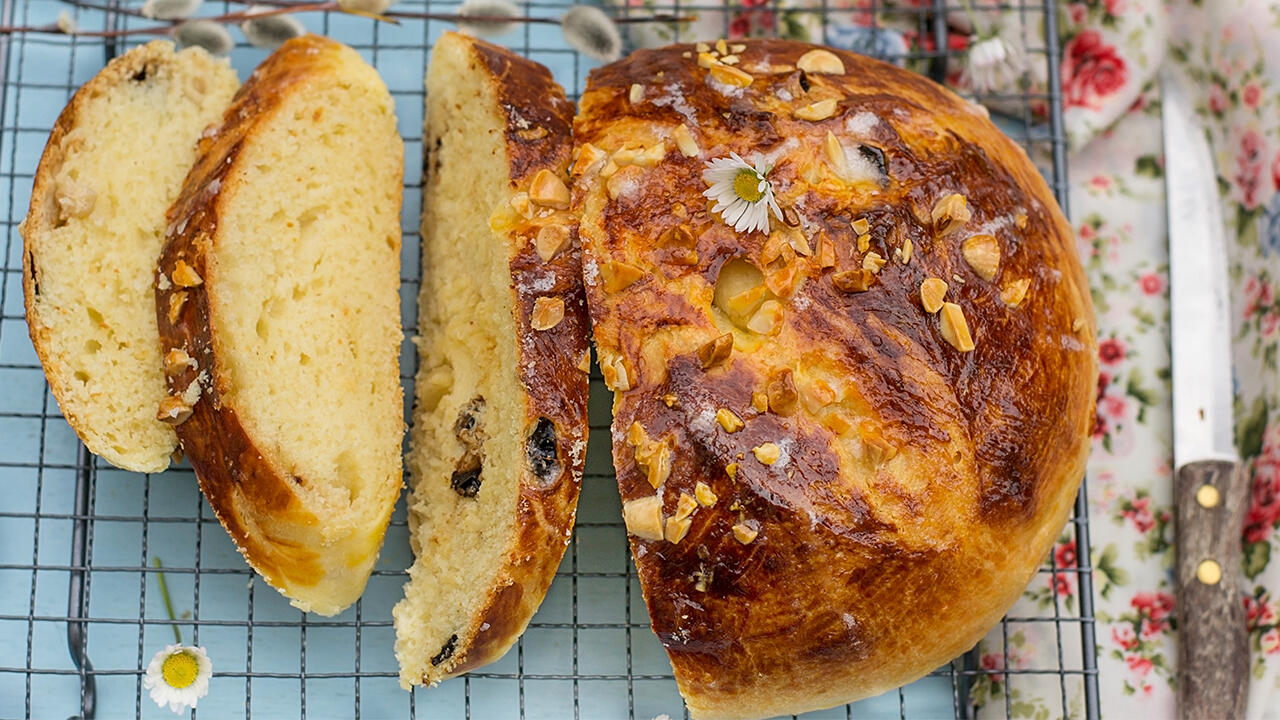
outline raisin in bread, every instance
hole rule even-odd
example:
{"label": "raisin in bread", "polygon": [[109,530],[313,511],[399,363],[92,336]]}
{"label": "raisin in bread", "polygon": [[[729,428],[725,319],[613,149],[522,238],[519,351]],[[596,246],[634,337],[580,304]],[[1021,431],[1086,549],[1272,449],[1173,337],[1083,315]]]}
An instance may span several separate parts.
{"label": "raisin in bread", "polygon": [[430,684],[496,660],[517,640],[544,596],[571,536],[586,446],[587,320],[575,223],[567,213],[572,106],[546,69],[496,46],[447,32],[433,50],[427,79],[426,146],[428,150],[423,227],[423,284],[419,303],[420,359],[408,461],[413,492],[409,506],[414,560],[404,598],[394,609],[401,685]]}
{"label": "raisin in bread", "polygon": [[[575,124],[575,208],[580,210],[585,276],[599,363],[614,393],[613,456],[635,560],[654,630],[669,653],[681,691],[694,718],[759,718],[829,707],[885,691],[919,677],[972,647],[1023,591],[1066,521],[1088,454],[1096,376],[1094,315],[1070,229],[1048,188],[1024,153],[975,107],[926,79],[871,59],[801,43],[763,40],[701,52],[691,44],[643,51],[591,73]],[[705,194],[764,202],[764,207],[719,211]]]}
{"label": "raisin in bread", "polygon": [[239,84],[231,66],[194,47],[175,53],[172,42],[154,41],[117,57],[75,94],[56,122],[35,175],[29,214],[19,229],[24,241],[23,284],[30,335],[52,391],[67,421],[90,450],[121,469],[156,473],[166,468],[178,441],[172,428],[157,418],[156,407],[166,395],[150,284],[166,230],[165,216],[195,158],[197,140],[207,126],[218,121]]}
{"label": "raisin in bread", "polygon": [[206,498],[250,565],[299,608],[330,616],[358,599],[376,559],[401,482],[402,396],[398,371],[400,236],[403,153],[392,100],[380,77],[354,50],[329,39],[306,36],[288,41],[260,65],[234,99],[221,124],[200,141],[199,156],[170,215],[170,232],[158,267],[155,302],[170,394],[161,404],[161,413],[171,417]]}

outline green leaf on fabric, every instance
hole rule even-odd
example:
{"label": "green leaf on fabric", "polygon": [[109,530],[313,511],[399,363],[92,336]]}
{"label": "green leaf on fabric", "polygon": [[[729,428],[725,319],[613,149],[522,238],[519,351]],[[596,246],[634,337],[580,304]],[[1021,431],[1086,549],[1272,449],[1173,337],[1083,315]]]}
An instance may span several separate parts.
{"label": "green leaf on fabric", "polygon": [[1269,540],[1260,542],[1248,543],[1244,546],[1243,561],[1244,571],[1247,577],[1254,579],[1264,570],[1269,561],[1271,547]]}
{"label": "green leaf on fabric", "polygon": [[1159,164],[1158,159],[1155,155],[1144,155],[1137,158],[1135,166],[1135,173],[1141,176],[1147,176],[1153,178],[1158,178],[1163,175],[1163,171]]}
{"label": "green leaf on fabric", "polygon": [[1266,425],[1268,410],[1266,402],[1262,397],[1256,397],[1250,410],[1245,416],[1238,419],[1237,426],[1236,444],[1242,458],[1246,460],[1258,456],[1261,452]]}

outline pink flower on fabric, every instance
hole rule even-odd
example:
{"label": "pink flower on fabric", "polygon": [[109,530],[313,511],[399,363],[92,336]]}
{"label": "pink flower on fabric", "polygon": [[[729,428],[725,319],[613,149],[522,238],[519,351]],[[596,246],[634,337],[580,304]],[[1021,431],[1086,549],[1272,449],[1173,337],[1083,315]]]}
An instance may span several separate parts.
{"label": "pink flower on fabric", "polygon": [[1146,675],[1153,669],[1153,662],[1147,658],[1134,655],[1128,655],[1125,659],[1130,670],[1136,673],[1141,677]]}
{"label": "pink flower on fabric", "polygon": [[1157,295],[1163,292],[1165,285],[1163,278],[1157,272],[1152,272],[1142,275],[1139,279],[1139,285],[1143,293],[1149,296]]}
{"label": "pink flower on fabric", "polygon": [[1266,654],[1280,654],[1280,631],[1276,628],[1272,628],[1260,637],[1260,646],[1262,651]]}
{"label": "pink flower on fabric", "polygon": [[1064,47],[1062,63],[1062,85],[1067,107],[1100,108],[1102,99],[1117,92],[1127,82],[1127,68],[1123,59],[1116,51],[1115,47],[1105,44],[1099,31],[1089,29],[1078,33]]}
{"label": "pink flower on fabric", "polygon": [[1073,584],[1070,575],[1066,573],[1054,573],[1055,577],[1051,580],[1050,585],[1057,596],[1061,597],[1073,595],[1074,591]]}
{"label": "pink flower on fabric", "polygon": [[1269,430],[1265,438],[1262,455],[1254,460],[1250,505],[1246,513],[1243,535],[1245,543],[1265,542],[1269,540],[1275,527],[1280,521],[1280,449],[1275,430]]}
{"label": "pink flower on fabric", "polygon": [[1257,108],[1261,98],[1261,88],[1255,83],[1250,83],[1243,88],[1242,97],[1244,104],[1250,108]]}
{"label": "pink flower on fabric", "polygon": [[1159,636],[1164,631],[1167,626],[1167,622],[1163,621],[1154,621],[1150,619],[1143,619],[1141,625],[1140,635],[1145,641]]}
{"label": "pink flower on fabric", "polygon": [[1237,170],[1233,178],[1240,191],[1241,202],[1248,210],[1257,207],[1261,201],[1263,162],[1263,157],[1266,152],[1266,139],[1256,130],[1251,128],[1242,135],[1240,141],[1240,151],[1236,158]]}
{"label": "pink flower on fabric", "polygon": [[1096,175],[1090,179],[1090,186],[1100,191],[1104,191],[1110,188],[1112,183],[1110,179],[1104,175]]}
{"label": "pink flower on fabric", "polygon": [[1112,626],[1112,641],[1124,651],[1130,650],[1137,646],[1139,642],[1137,637],[1131,624],[1127,623]]}
{"label": "pink flower on fabric", "polygon": [[1102,363],[1108,365],[1114,365],[1119,363],[1125,359],[1126,353],[1125,347],[1119,339],[1113,337],[1107,338],[1099,342],[1099,357]]}
{"label": "pink flower on fabric", "polygon": [[1141,533],[1145,533],[1152,529],[1155,525],[1155,519],[1149,508],[1150,498],[1143,497],[1133,500],[1133,507],[1122,512],[1123,517],[1131,521],[1136,529]]}
{"label": "pink flower on fabric", "polygon": [[[1131,606],[1142,615],[1156,621],[1162,620],[1169,616],[1174,607],[1174,599],[1172,595],[1158,591],[1153,592],[1142,592],[1135,594],[1131,601]],[[1141,498],[1140,500],[1149,502],[1149,498]]]}
{"label": "pink flower on fabric", "polygon": [[1270,340],[1276,336],[1278,327],[1280,327],[1280,316],[1274,311],[1270,311],[1261,319],[1261,328],[1263,339]]}
{"label": "pink flower on fabric", "polygon": [[1087,6],[1083,3],[1072,3],[1067,6],[1068,13],[1073,24],[1078,25],[1083,25],[1087,20]]}
{"label": "pink flower on fabric", "polygon": [[1107,14],[1113,16],[1117,16],[1124,12],[1127,6],[1127,0],[1104,0],[1104,4]]}
{"label": "pink flower on fabric", "polygon": [[1225,91],[1221,86],[1216,83],[1210,86],[1208,101],[1210,109],[1214,114],[1219,115],[1223,114],[1227,110],[1228,100]]}
{"label": "pink flower on fabric", "polygon": [[1119,420],[1124,418],[1127,415],[1128,405],[1126,401],[1123,397],[1112,396],[1104,398],[1103,402],[1106,409],[1106,414],[1112,418]]}
{"label": "pink flower on fabric", "polygon": [[1280,150],[1278,150],[1276,155],[1272,162],[1271,169],[1273,186],[1280,191]]}
{"label": "pink flower on fabric", "polygon": [[1071,568],[1075,567],[1077,560],[1076,544],[1074,540],[1057,545],[1054,558],[1056,567],[1061,568]]}
{"label": "pink flower on fabric", "polygon": [[737,16],[729,23],[728,34],[729,39],[741,39],[745,37],[749,34],[751,27],[751,23],[750,18],[743,14]]}

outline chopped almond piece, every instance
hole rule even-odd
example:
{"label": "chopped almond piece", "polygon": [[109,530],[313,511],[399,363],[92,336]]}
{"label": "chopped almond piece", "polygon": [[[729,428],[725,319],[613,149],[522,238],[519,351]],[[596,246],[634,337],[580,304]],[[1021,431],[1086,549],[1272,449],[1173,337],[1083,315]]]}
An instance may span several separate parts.
{"label": "chopped almond piece", "polygon": [[833,284],[838,290],[848,293],[863,292],[869,289],[874,280],[874,274],[868,269],[854,269],[835,273],[831,276]]}
{"label": "chopped almond piece", "polygon": [[531,315],[530,326],[536,331],[543,331],[551,329],[558,325],[563,320],[565,313],[565,307],[563,298],[557,297],[537,297],[534,302]]}
{"label": "chopped almond piece", "polygon": [[863,269],[874,273],[878,273],[888,261],[875,252],[870,252],[864,256],[862,266]]}
{"label": "chopped almond piece", "polygon": [[838,101],[834,98],[828,98],[798,108],[793,111],[793,116],[798,119],[812,122],[816,122],[830,118],[836,113],[838,106]]}
{"label": "chopped almond piece", "polygon": [[1026,296],[1031,281],[1027,278],[1022,278],[1011,282],[1004,287],[1001,291],[1000,296],[1003,302],[1010,307],[1015,307],[1019,306]]}
{"label": "chopped almond piece", "polygon": [[741,418],[732,411],[726,408],[721,408],[716,411],[716,419],[718,423],[726,432],[731,434],[742,430],[745,425]]}
{"label": "chopped almond piece", "polygon": [[720,82],[736,87],[744,88],[750,85],[754,78],[749,74],[735,67],[717,63],[709,68],[711,77]]}
{"label": "chopped almond piece", "polygon": [[687,534],[691,527],[692,521],[688,518],[684,518],[668,517],[665,523],[665,539],[672,544],[677,544],[681,542]]}
{"label": "chopped almond piece", "polygon": [[848,177],[851,172],[843,146],[833,132],[828,131],[824,140],[824,150],[829,167],[842,179]]}
{"label": "chopped almond piece", "polygon": [[699,348],[698,353],[702,368],[706,370],[722,363],[730,357],[733,346],[733,334],[726,333],[706,343]]}
{"label": "chopped almond piece", "polygon": [[964,195],[953,193],[942,197],[935,205],[931,213],[931,219],[937,236],[943,236],[957,230],[971,219],[971,212],[967,206],[967,201]]}
{"label": "chopped almond piece", "polygon": [[835,266],[835,253],[834,242],[824,231],[819,238],[819,247],[817,255],[817,260],[819,268],[831,268]]}
{"label": "chopped almond piece", "polygon": [[845,74],[845,68],[840,58],[830,51],[823,49],[815,49],[807,52],[800,57],[796,63],[797,68],[807,73],[828,74],[841,75]]}
{"label": "chopped almond piece", "polygon": [[962,245],[962,255],[968,265],[981,277],[988,282],[993,280],[998,269],[1001,255],[1000,249],[997,239],[993,236],[986,233],[969,237]]}
{"label": "chopped almond piece", "polygon": [[576,178],[584,174],[599,161],[603,160],[606,156],[603,150],[589,143],[584,143],[578,150],[578,154],[570,170],[570,174]]}
{"label": "chopped almond piece", "polygon": [[200,285],[204,282],[197,271],[182,259],[178,259],[175,264],[172,274],[172,282],[176,285],[182,287],[195,287]]}
{"label": "chopped almond piece", "polygon": [[754,391],[752,394],[752,399],[751,406],[757,413],[762,414],[768,410],[768,400],[767,393],[760,391]]}
{"label": "chopped almond piece", "polygon": [[672,451],[669,443],[665,441],[651,443],[642,450],[637,448],[637,460],[646,470],[648,483],[655,489],[663,485],[670,474],[672,467]]}
{"label": "chopped almond piece", "polygon": [[941,328],[944,339],[959,351],[964,352],[972,351],[975,347],[963,311],[959,305],[947,302],[943,304],[941,318]]}
{"label": "chopped almond piece", "polygon": [[537,173],[532,180],[528,194],[530,202],[542,206],[562,210],[569,208],[571,198],[569,189],[557,174],[544,168]]}
{"label": "chopped almond piece", "polygon": [[1015,226],[1019,229],[1025,229],[1028,221],[1028,216],[1024,213],[1019,213],[1014,217]]}
{"label": "chopped almond piece", "polygon": [[728,48],[726,43],[724,39],[720,38],[715,42],[715,46],[716,52],[723,56],[729,53]]}
{"label": "chopped almond piece", "polygon": [[584,373],[589,374],[591,365],[590,354],[590,349],[584,351],[577,365],[577,368]]}
{"label": "chopped almond piece", "polygon": [[673,408],[677,406],[679,401],[677,396],[672,393],[664,393],[660,399],[668,408]]}
{"label": "chopped almond piece", "polygon": [[629,102],[633,105],[639,104],[643,100],[645,91],[644,86],[638,83],[633,83],[629,89]]}
{"label": "chopped almond piece", "polygon": [[189,419],[193,413],[193,407],[186,402],[182,396],[167,396],[160,402],[157,410],[156,419],[170,425],[180,425]]}
{"label": "chopped almond piece", "polygon": [[630,376],[624,360],[621,356],[603,355],[598,352],[597,357],[605,385],[614,392],[625,392],[631,388]]}
{"label": "chopped almond piece", "polygon": [[940,278],[930,277],[923,281],[920,288],[921,306],[930,314],[938,312],[942,307],[948,287],[947,283]]}
{"label": "chopped almond piece", "polygon": [[174,376],[179,374],[184,369],[188,367],[195,368],[197,365],[196,361],[183,349],[179,348],[169,350],[165,355],[163,362],[165,374],[169,376]]}
{"label": "chopped almond piece", "polygon": [[725,466],[725,470],[727,475],[730,479],[735,479],[739,468],[738,463],[730,463]]}
{"label": "chopped almond piece", "polygon": [[700,67],[708,69],[715,65],[719,64],[718,58],[706,51],[699,51],[697,58],[697,62]]}
{"label": "chopped almond piece", "polygon": [[661,497],[655,495],[642,497],[623,503],[624,521],[628,532],[641,538],[655,541],[664,539]]}
{"label": "chopped almond piece", "polygon": [[169,295],[168,302],[169,305],[167,317],[171,324],[176,324],[180,317],[181,312],[185,304],[187,297],[187,291],[178,291]]}
{"label": "chopped almond piece", "polygon": [[645,273],[641,268],[622,261],[606,262],[600,269],[603,280],[603,286],[606,291],[612,293],[620,291],[630,286],[643,277]]}
{"label": "chopped almond piece", "polygon": [[633,421],[633,423],[629,426],[625,436],[626,442],[633,447],[639,447],[650,441],[649,437],[643,425],[637,421]]}
{"label": "chopped almond piece", "polygon": [[789,416],[796,411],[798,403],[798,395],[795,387],[792,370],[788,368],[783,368],[774,373],[770,378],[767,384],[767,395],[769,409],[780,416]]}
{"label": "chopped almond piece", "polygon": [[695,484],[695,497],[698,503],[704,507],[710,507],[714,506],[718,499],[716,495],[712,490],[705,482],[700,481]]}
{"label": "chopped almond piece", "polygon": [[762,335],[776,335],[781,329],[784,318],[784,313],[782,304],[776,300],[766,300],[747,323],[747,329]]}
{"label": "chopped almond piece", "polygon": [[540,258],[545,262],[549,262],[569,244],[570,232],[568,227],[561,224],[552,224],[541,227],[535,239],[535,248]]}
{"label": "chopped almond piece", "polygon": [[859,252],[867,252],[869,249],[871,239],[869,234],[862,234],[857,237],[857,247]]}
{"label": "chopped almond piece", "polygon": [[673,517],[678,520],[682,520],[689,517],[695,512],[698,507],[698,503],[694,496],[681,492],[677,504],[676,512]]}
{"label": "chopped almond piece", "polygon": [[864,216],[863,218],[859,218],[852,221],[851,226],[855,233],[860,236],[868,234],[870,229],[869,222]]}
{"label": "chopped almond piece", "polygon": [[687,125],[681,124],[675,128],[672,134],[675,140],[677,148],[686,157],[697,157],[700,153],[700,149],[696,141]]}
{"label": "chopped almond piece", "polygon": [[737,523],[731,528],[735,538],[739,542],[744,545],[750,544],[758,537],[759,533],[758,529],[753,524],[743,523]]}
{"label": "chopped almond piece", "polygon": [[912,256],[913,248],[913,244],[910,238],[904,238],[903,243],[900,249],[900,259],[903,264],[908,264]]}
{"label": "chopped almond piece", "polygon": [[766,442],[752,449],[752,451],[758,461],[766,465],[773,465],[781,456],[781,449],[776,443]]}

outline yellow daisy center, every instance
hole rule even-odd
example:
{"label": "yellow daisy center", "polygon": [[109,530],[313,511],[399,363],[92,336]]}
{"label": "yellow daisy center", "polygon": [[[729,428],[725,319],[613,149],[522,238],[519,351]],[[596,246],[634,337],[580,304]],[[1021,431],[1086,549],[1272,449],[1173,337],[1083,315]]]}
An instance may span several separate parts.
{"label": "yellow daisy center", "polygon": [[764,192],[760,187],[762,178],[755,170],[744,168],[738,172],[733,181],[733,188],[736,195],[748,203],[759,202],[764,196]]}
{"label": "yellow daisy center", "polygon": [[162,663],[162,675],[165,682],[172,687],[180,689],[191,686],[195,681],[199,672],[199,662],[193,654],[184,651],[171,654]]}

